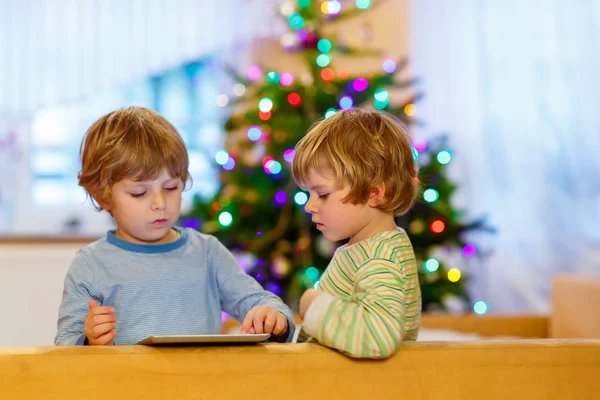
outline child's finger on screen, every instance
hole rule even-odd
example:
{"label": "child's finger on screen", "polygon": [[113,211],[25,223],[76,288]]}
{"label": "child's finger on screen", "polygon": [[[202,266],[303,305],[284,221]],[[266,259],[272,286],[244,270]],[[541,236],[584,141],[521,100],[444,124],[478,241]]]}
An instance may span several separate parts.
{"label": "child's finger on screen", "polygon": [[260,310],[255,313],[253,319],[252,324],[257,334],[262,334],[264,331],[264,327],[263,327],[266,316],[265,313]]}
{"label": "child's finger on screen", "polygon": [[253,318],[255,313],[255,309],[251,309],[245,317],[241,327],[241,333],[244,334],[248,333],[249,330],[252,326]]}

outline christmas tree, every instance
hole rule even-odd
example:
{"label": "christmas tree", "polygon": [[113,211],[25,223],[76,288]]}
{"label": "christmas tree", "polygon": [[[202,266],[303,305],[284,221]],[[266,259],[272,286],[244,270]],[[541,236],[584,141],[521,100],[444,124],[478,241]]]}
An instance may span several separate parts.
{"label": "christmas tree", "polygon": [[[316,121],[350,107],[373,107],[396,115],[410,127],[414,122],[415,104],[422,95],[415,90],[416,80],[399,78],[407,60],[382,59],[381,70],[359,75],[352,75],[344,69],[334,67],[333,59],[338,55],[368,57],[381,57],[375,52],[351,47],[322,32],[327,24],[353,17],[376,5],[367,0],[358,0],[350,2],[297,0],[284,2],[279,9],[290,30],[280,39],[285,51],[296,53],[299,61],[304,63],[305,73],[300,76],[259,65],[253,65],[243,74],[233,68],[229,70],[237,82],[233,92],[240,97],[230,103],[231,115],[224,126],[227,132],[225,149],[217,153],[215,159],[220,166],[221,188],[212,199],[195,198],[191,211],[182,220],[183,225],[197,226],[199,221],[201,231],[215,235],[235,254],[243,268],[267,289],[281,296],[294,309],[304,289],[315,286],[339,243],[328,243],[310,221],[310,216],[303,210],[308,195],[296,186],[291,176],[290,164],[294,155],[294,146]],[[414,156],[420,167],[419,179],[423,190],[414,208],[396,222],[409,232],[420,267],[420,277],[424,310],[444,309],[448,298],[468,300],[465,281],[457,268],[450,269],[434,254],[441,248],[461,248],[467,258],[477,253],[474,245],[463,241],[464,232],[481,227],[481,220],[469,224],[461,221],[461,213],[453,208],[450,202],[455,187],[446,176],[446,167],[453,157],[443,137],[428,141],[413,141]],[[402,102],[393,102],[389,92],[398,90],[409,91]]]}

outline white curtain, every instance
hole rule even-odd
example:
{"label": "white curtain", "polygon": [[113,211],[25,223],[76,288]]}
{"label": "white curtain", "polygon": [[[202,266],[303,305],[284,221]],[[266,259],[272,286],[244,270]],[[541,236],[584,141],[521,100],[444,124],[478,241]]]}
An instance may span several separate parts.
{"label": "white curtain", "polygon": [[490,223],[498,229],[493,245],[494,252],[475,273],[477,295],[488,303],[490,312],[543,313],[550,311],[551,280],[556,273],[600,274],[600,1],[590,0],[559,1],[555,0],[412,0],[411,5],[411,52],[413,72],[422,78],[422,87],[426,97],[419,105],[418,116],[428,123],[418,134],[426,136],[439,131],[449,131],[455,156],[454,174],[461,186],[459,204],[468,207],[470,217],[488,213]]}
{"label": "white curtain", "polygon": [[212,52],[250,41],[259,34],[269,34],[272,28],[269,16],[271,2],[263,0],[11,0],[0,0],[0,115],[25,116],[39,109],[81,99],[89,94],[118,85],[134,81]]}

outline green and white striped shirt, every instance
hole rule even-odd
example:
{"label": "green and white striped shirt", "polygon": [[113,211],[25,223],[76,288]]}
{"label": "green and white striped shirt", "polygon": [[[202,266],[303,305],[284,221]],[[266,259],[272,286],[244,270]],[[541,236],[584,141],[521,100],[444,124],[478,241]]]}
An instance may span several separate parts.
{"label": "green and white striped shirt", "polygon": [[[419,331],[421,311],[421,296],[415,256],[409,239],[403,228],[398,230],[382,232],[354,244],[342,246],[338,249],[319,282],[319,289],[324,292],[315,299],[307,311],[303,324],[303,330],[324,345],[337,349],[350,356],[360,358],[383,358],[391,356],[398,348],[401,341],[416,340]],[[298,341],[302,341],[304,332],[300,332]]]}

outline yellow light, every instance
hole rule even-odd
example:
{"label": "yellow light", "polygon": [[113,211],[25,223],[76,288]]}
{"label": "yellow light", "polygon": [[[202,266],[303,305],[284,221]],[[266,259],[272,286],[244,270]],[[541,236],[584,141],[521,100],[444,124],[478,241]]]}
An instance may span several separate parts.
{"label": "yellow light", "polygon": [[404,107],[404,111],[407,116],[414,116],[416,113],[416,106],[413,104],[408,104]]}
{"label": "yellow light", "polygon": [[326,2],[323,2],[321,6],[321,10],[324,14],[328,14],[328,7],[329,1],[324,1]]}
{"label": "yellow light", "polygon": [[457,268],[453,268],[448,271],[448,280],[452,282],[456,282],[460,280],[461,276],[461,272]]}
{"label": "yellow light", "polygon": [[246,88],[243,84],[239,83],[238,83],[233,86],[233,91],[236,96],[242,96],[246,92]]}

